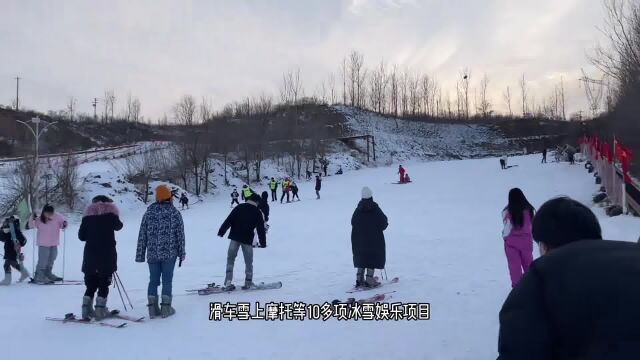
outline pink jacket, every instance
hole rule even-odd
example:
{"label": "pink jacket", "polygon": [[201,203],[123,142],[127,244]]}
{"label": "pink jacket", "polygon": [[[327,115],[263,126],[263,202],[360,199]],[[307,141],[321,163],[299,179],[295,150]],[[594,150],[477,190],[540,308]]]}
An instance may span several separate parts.
{"label": "pink jacket", "polygon": [[532,238],[532,227],[531,216],[528,210],[524,210],[524,217],[523,226],[519,228],[514,227],[511,219],[511,215],[508,210],[504,210],[502,215],[503,217],[504,228],[502,234],[504,239],[508,241],[511,238]]}
{"label": "pink jacket", "polygon": [[65,229],[65,225],[66,219],[61,215],[57,213],[54,213],[53,218],[45,223],[41,222],[40,217],[36,218],[35,220],[31,219],[29,221],[29,228],[37,228],[37,239],[36,244],[39,246],[44,246],[49,247],[58,246],[60,242],[60,230]]}

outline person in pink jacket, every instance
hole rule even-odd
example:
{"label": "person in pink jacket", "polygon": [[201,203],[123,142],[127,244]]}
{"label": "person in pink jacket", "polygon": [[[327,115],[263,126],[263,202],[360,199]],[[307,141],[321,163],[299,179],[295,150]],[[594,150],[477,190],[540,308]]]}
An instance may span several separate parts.
{"label": "person in pink jacket", "polygon": [[37,229],[37,235],[36,244],[38,247],[38,260],[33,282],[40,284],[46,284],[57,281],[62,281],[63,279],[53,274],[52,271],[57,254],[57,248],[60,242],[60,230],[66,229],[67,225],[67,221],[62,215],[55,212],[54,208],[50,205],[45,205],[40,216],[34,214],[33,218],[29,221],[29,227]]}
{"label": "person in pink jacket", "polygon": [[508,205],[503,211],[502,215],[504,226],[502,235],[504,240],[504,245],[512,287],[515,287],[521,279],[523,275],[528,269],[533,260],[533,250],[532,221],[535,211],[532,205],[529,203],[521,189],[517,188],[510,189],[508,197]]}

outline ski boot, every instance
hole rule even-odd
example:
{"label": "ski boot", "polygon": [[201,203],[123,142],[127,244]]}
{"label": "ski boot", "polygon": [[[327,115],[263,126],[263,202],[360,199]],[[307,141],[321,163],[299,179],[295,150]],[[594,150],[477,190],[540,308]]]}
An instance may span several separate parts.
{"label": "ski boot", "polygon": [[107,307],[106,305],[107,303],[107,298],[99,297],[99,295],[96,299],[94,314],[95,314],[95,319],[99,321],[109,317],[111,313]]}
{"label": "ski boot", "polygon": [[64,281],[62,280],[64,279],[52,273],[52,268],[50,267],[48,267],[45,272],[45,277],[50,280],[54,282]]}
{"label": "ski boot", "polygon": [[84,296],[83,299],[81,311],[82,319],[84,320],[88,320],[95,316],[95,311],[93,308],[93,298],[88,296]]}
{"label": "ski boot", "polygon": [[0,286],[7,286],[11,285],[12,280],[12,276],[10,271],[9,273],[5,273],[5,276],[1,283],[0,281]]}
{"label": "ski boot", "polygon": [[171,305],[172,301],[172,297],[167,295],[162,295],[162,301],[161,305],[160,312],[162,318],[166,318],[175,314],[175,310]]}
{"label": "ski boot", "polygon": [[236,289],[235,285],[232,284],[231,281],[225,281],[223,288],[224,291],[232,291]]}
{"label": "ski boot", "polygon": [[255,284],[253,284],[252,280],[245,280],[244,286],[241,287],[242,290],[248,290],[255,287]]}
{"label": "ski boot", "polygon": [[158,300],[157,296],[148,296],[148,305],[149,318],[152,319],[157,317],[161,315],[161,310],[158,304]]}
{"label": "ski boot", "polygon": [[44,271],[42,270],[36,270],[36,272],[32,281],[31,282],[36,284],[45,285],[51,284],[54,282],[53,281],[47,278]]}
{"label": "ski boot", "polygon": [[22,266],[21,264],[20,273],[21,275],[18,281],[19,282],[21,283],[22,282],[30,277],[30,274],[23,264]]}

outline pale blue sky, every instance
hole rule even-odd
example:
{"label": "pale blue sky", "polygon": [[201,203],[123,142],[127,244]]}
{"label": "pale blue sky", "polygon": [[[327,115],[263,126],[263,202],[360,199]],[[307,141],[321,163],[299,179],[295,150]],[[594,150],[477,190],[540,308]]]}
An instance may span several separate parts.
{"label": "pale blue sky", "polygon": [[569,111],[585,109],[583,90],[577,86],[581,68],[590,69],[585,53],[596,44],[600,35],[596,27],[603,23],[603,4],[597,0],[287,0],[258,1],[172,0],[113,0],[100,2],[80,0],[0,0],[0,104],[10,105],[15,95],[15,75],[21,76],[21,104],[41,111],[63,109],[69,97],[77,97],[80,111],[92,112],[91,98],[102,96],[105,89],[114,89],[118,100],[115,107],[121,109],[128,92],[141,99],[143,115],[156,118],[167,112],[183,93],[209,98],[216,107],[245,96],[265,92],[277,96],[282,72],[300,67],[307,95],[313,94],[330,72],[337,72],[342,57],[354,48],[363,53],[368,67],[382,60],[433,75],[453,97],[456,78],[463,67],[471,68],[475,85],[485,71],[490,77],[490,91],[497,108],[503,108],[502,93],[508,84],[516,91],[519,77],[525,72],[537,100],[547,97],[560,76],[564,76],[567,87]]}

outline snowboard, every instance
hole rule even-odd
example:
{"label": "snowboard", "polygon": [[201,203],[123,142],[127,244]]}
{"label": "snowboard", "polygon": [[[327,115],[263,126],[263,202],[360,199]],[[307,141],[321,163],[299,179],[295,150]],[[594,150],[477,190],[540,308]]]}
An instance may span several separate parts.
{"label": "snowboard", "polygon": [[278,289],[282,287],[282,282],[278,281],[279,282],[265,283],[255,284],[255,286],[246,289],[243,287],[238,288],[234,285],[226,286],[217,285],[214,283],[209,284],[206,288],[187,290],[188,293],[196,293],[199,295],[208,295],[224,293],[229,293],[235,291],[239,289],[242,291],[252,291],[261,290]]}
{"label": "snowboard", "polygon": [[[400,278],[396,277],[395,277],[390,280],[387,280],[380,282],[380,285],[373,287],[355,287],[348,291],[346,292],[348,293],[352,293],[371,290],[379,288],[386,285],[398,283]],[[379,278],[375,277],[376,281],[377,280]]]}

